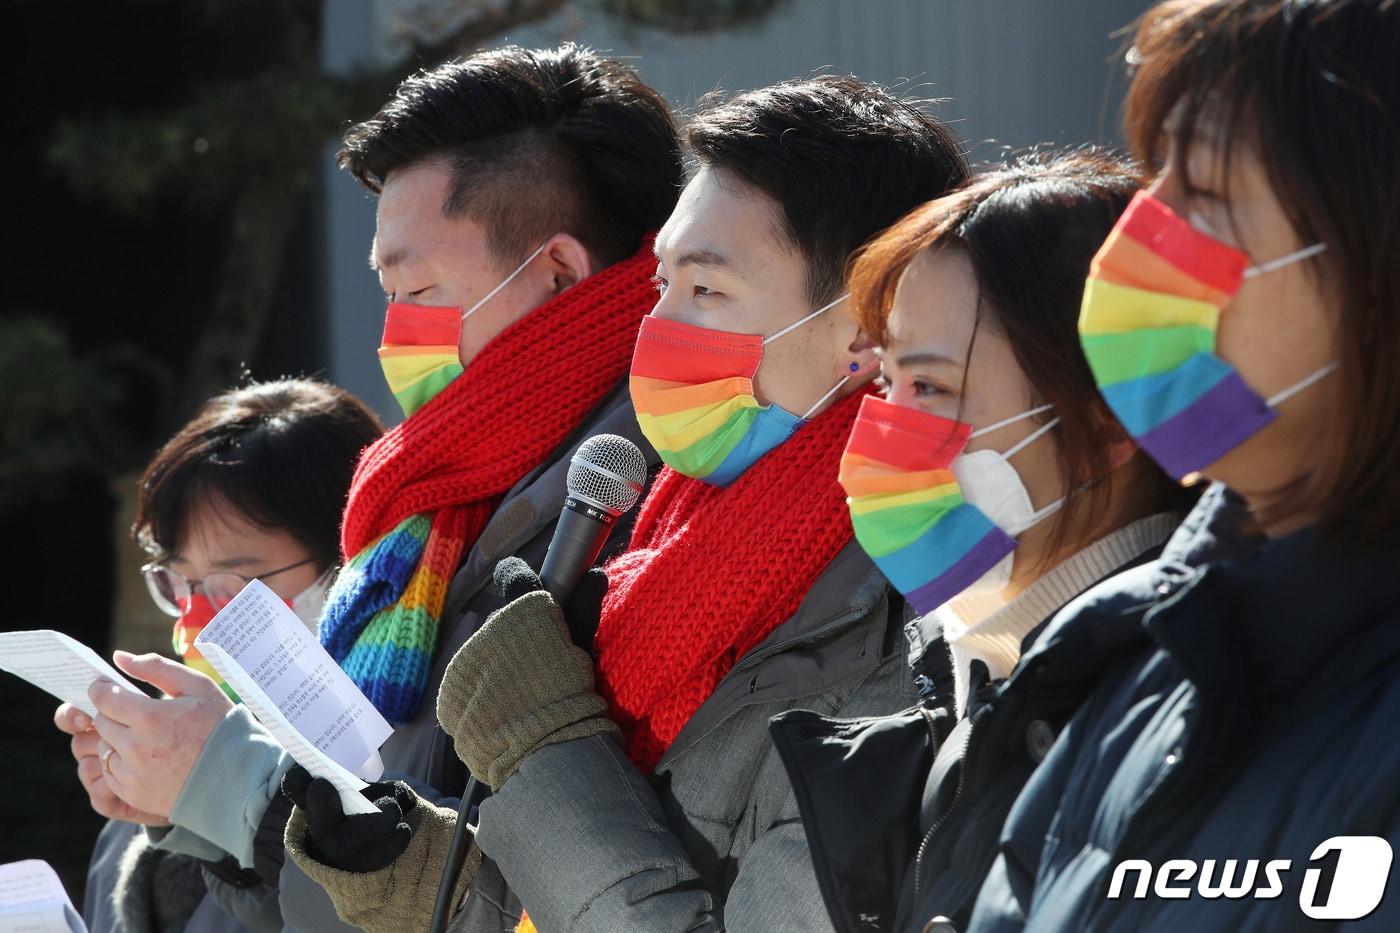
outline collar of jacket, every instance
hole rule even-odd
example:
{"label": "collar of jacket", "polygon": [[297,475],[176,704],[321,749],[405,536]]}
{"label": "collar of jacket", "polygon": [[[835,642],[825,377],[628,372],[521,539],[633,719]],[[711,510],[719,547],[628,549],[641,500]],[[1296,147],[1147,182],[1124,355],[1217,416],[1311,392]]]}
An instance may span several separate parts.
{"label": "collar of jacket", "polygon": [[627,382],[625,378],[542,464],[522,478],[505,496],[451,582],[443,616],[445,620],[455,619],[469,600],[491,583],[495,566],[501,559],[512,554],[558,519],[566,496],[566,482],[570,459],[577,448],[589,438],[602,433],[617,434],[637,444],[647,461],[649,473],[659,466],[660,458],[642,434],[633,409]]}
{"label": "collar of jacket", "polygon": [[1182,553],[1194,562],[1202,553],[1223,555],[1190,567],[1178,562],[1163,567],[1153,592],[1154,604],[1144,617],[1147,630],[1189,678],[1207,703],[1252,707],[1306,688],[1310,701],[1360,680],[1400,651],[1400,625],[1395,624],[1400,604],[1400,528],[1375,547],[1344,550],[1321,544],[1313,526],[1278,539],[1248,538],[1238,532],[1242,515],[1239,498],[1222,493],[1204,498],[1198,511],[1210,510],[1197,534],[1181,535]]}

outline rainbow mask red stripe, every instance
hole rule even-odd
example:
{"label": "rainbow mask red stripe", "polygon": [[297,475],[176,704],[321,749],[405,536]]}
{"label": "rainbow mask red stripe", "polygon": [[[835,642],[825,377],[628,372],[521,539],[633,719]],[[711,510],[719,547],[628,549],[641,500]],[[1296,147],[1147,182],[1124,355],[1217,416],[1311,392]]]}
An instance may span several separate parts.
{"label": "rainbow mask red stripe", "polygon": [[406,416],[411,416],[463,372],[458,347],[462,323],[462,309],[455,307],[431,307],[392,303],[387,308],[382,343],[378,353],[385,376],[391,390]]}

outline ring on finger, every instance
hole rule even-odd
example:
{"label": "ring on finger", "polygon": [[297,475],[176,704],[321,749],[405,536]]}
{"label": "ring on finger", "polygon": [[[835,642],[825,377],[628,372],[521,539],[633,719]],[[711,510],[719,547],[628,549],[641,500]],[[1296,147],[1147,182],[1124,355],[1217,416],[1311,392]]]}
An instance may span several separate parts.
{"label": "ring on finger", "polygon": [[100,757],[103,770],[109,775],[113,774],[110,762],[112,755],[116,752],[115,748],[109,747]]}

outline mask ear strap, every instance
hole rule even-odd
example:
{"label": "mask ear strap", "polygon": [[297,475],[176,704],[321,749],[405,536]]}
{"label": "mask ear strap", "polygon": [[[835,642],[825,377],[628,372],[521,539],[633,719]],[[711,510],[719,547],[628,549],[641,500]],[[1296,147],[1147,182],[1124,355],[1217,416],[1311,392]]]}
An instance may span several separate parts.
{"label": "mask ear strap", "polygon": [[508,276],[469,309],[463,312],[461,319],[463,322],[513,281],[537,256],[541,254],[548,244],[548,240],[542,244]]}
{"label": "mask ear strap", "polygon": [[843,294],[837,298],[801,319],[761,341],[764,346],[811,321],[847,298],[849,294]]}
{"label": "mask ear strap", "polygon": [[802,417],[802,420],[808,420],[812,415],[815,412],[849,381],[850,376],[844,376],[826,393],[815,403],[812,405]]}
{"label": "mask ear strap", "polygon": [[1284,389],[1267,399],[1266,403],[1270,408],[1274,407],[1306,389],[1332,373],[1338,368],[1338,361],[1333,361],[1291,386]]}
{"label": "mask ear strap", "polygon": [[1270,261],[1246,269],[1242,276],[1247,279],[1255,277],[1275,270],[1308,258],[1324,251],[1327,247],[1327,243],[1319,243],[1300,249]]}
{"label": "mask ear strap", "polygon": [[998,429],[1053,409],[1053,405],[1047,404],[997,422],[978,429],[969,434],[969,440],[992,432]]}
{"label": "mask ear strap", "polygon": [[1023,449],[1055,427],[1061,419],[1057,417],[1053,419],[1034,431],[1024,439],[1002,454],[1003,459],[1008,460]]}

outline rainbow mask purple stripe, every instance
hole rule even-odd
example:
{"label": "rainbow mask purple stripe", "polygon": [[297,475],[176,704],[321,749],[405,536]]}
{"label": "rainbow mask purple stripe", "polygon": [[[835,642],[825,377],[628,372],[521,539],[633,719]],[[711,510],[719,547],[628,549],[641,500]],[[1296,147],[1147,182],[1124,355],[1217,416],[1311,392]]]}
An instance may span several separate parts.
{"label": "rainbow mask purple stripe", "polygon": [[841,461],[839,480],[847,493],[856,538],[883,573],[921,615],[936,609],[986,574],[1015,548],[1015,542],[979,509],[965,501],[950,465],[966,446],[971,426],[898,405],[871,395],[864,400]]}
{"label": "rainbow mask purple stripe", "polygon": [[1271,408],[1215,350],[1219,314],[1241,285],[1249,261],[1245,254],[1198,231],[1147,192],[1138,193],[1093,261],[1083,297],[1079,326],[1083,348],[1106,401],[1133,438],[1170,474],[1178,479],[1206,467],[1275,419]]}

